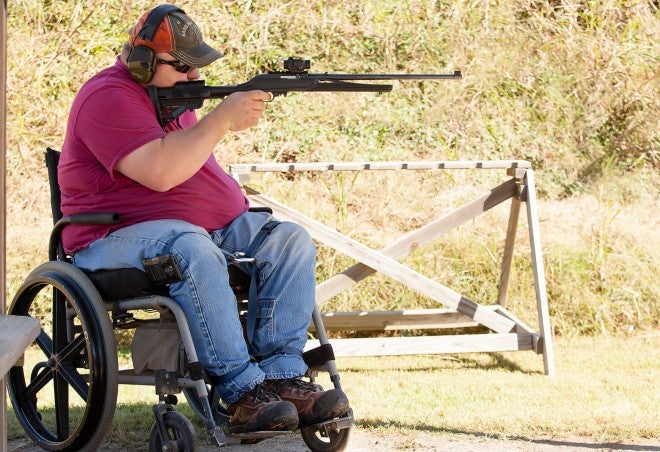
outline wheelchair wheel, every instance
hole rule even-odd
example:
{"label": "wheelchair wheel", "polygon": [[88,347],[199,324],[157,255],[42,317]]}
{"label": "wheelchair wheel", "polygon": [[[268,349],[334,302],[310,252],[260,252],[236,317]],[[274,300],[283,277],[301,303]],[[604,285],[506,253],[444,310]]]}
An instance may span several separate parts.
{"label": "wheelchair wheel", "polygon": [[168,411],[163,414],[168,440],[167,444],[163,445],[161,438],[158,431],[158,427],[156,423],[153,424],[150,435],[149,446],[149,451],[187,452],[197,451],[197,438],[192,424],[188,418],[178,412],[172,411]]}
{"label": "wheelchair wheel", "polygon": [[44,449],[56,451],[73,450],[95,450],[104,439],[113,417],[117,398],[117,354],[113,331],[103,302],[94,286],[81,270],[66,262],[52,261],[39,266],[31,273],[17,292],[10,309],[10,314],[34,317],[40,319],[42,330],[24,359],[11,369],[8,375],[8,388],[13,409],[20,423],[32,440]]}
{"label": "wheelchair wheel", "polygon": [[328,430],[314,426],[314,427],[301,428],[300,432],[305,444],[309,447],[312,452],[332,452],[344,450],[349,440],[352,427],[339,430]]}

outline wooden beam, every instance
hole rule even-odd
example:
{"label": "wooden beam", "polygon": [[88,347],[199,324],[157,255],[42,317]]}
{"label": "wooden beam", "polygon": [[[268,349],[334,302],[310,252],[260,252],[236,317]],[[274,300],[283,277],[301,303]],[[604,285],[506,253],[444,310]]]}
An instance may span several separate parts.
{"label": "wooden beam", "polygon": [[[6,312],[6,110],[7,42],[7,0],[3,0],[2,10],[0,13],[0,110],[2,117],[0,121],[0,211],[1,218],[0,224],[0,316]],[[4,374],[0,374],[0,432],[0,451],[5,451],[7,448],[6,437],[6,396]]]}
{"label": "wooden beam", "polygon": [[[458,335],[374,338],[330,339],[334,353],[338,357],[355,356],[428,355],[450,353],[515,351],[532,349],[532,336],[524,333],[519,334],[508,333],[506,334],[480,334]],[[319,346],[319,342],[311,339],[304,348],[308,350]]]}
{"label": "wooden beam", "polygon": [[25,316],[14,316],[0,315],[0,381],[2,381],[2,386],[0,390],[2,394],[1,419],[2,423],[0,426],[0,451],[7,451],[7,443],[6,404],[5,375],[9,370],[23,354],[28,345],[34,341],[40,332],[40,326],[39,322],[36,318]]}
{"label": "wooden beam", "polygon": [[532,267],[537,304],[537,309],[539,325],[539,330],[542,340],[545,374],[551,377],[555,375],[554,362],[554,356],[547,291],[544,270],[544,264],[542,256],[539,221],[534,178],[534,174],[532,170],[527,170],[525,178],[525,188],[523,194],[523,198],[526,203],[527,209],[528,228],[530,243],[532,262]]}
{"label": "wooden beam", "polygon": [[498,333],[507,333],[512,331],[516,325],[512,321],[491,310],[485,308],[460,294],[380,253],[369,248],[361,243],[342,234],[315,220],[300,213],[249,187],[244,187],[250,198],[255,200],[257,204],[271,207],[275,215],[281,219],[288,219],[297,223],[304,227],[313,238],[354,259],[380,272],[422,294],[473,319],[483,325]]}
{"label": "wooden beam", "polygon": [[531,162],[523,160],[505,160],[475,161],[454,160],[450,161],[414,161],[410,162],[400,161],[370,162],[347,162],[283,163],[243,164],[229,164],[229,171],[235,176],[255,172],[296,172],[319,171],[353,171],[376,170],[422,170],[445,169],[496,169],[531,168]]}
{"label": "wooden beam", "polygon": [[16,362],[26,349],[36,338],[40,331],[40,325],[38,319],[28,316],[0,315],[0,377],[4,377],[9,370]]}
{"label": "wooden beam", "polygon": [[[462,328],[478,326],[475,321],[452,309],[438,309],[403,310],[393,311],[361,311],[339,312],[325,312],[321,314],[323,325],[326,330],[382,331],[412,329],[427,329]],[[310,327],[310,331],[315,331],[313,323]]]}
{"label": "wooden beam", "polygon": [[[515,195],[517,190],[517,186],[513,178],[478,198],[458,208],[422,227],[403,236],[380,251],[383,255],[399,260],[407,256],[416,248],[427,244],[456,227],[475,218],[481,214]],[[316,297],[317,303],[321,304],[333,296],[352,286],[352,285],[373,274],[375,270],[361,263],[359,263],[318,285]]]}
{"label": "wooden beam", "polygon": [[503,254],[500,277],[498,287],[498,305],[505,306],[508,300],[508,292],[513,261],[514,248],[516,235],[519,219],[519,214],[521,206],[521,201],[516,198],[512,198],[512,203],[511,205]]}

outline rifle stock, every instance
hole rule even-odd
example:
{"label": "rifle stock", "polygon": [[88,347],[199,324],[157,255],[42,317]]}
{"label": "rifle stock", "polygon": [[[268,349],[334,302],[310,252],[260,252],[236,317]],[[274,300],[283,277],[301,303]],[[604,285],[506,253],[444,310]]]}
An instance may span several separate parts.
{"label": "rifle stock", "polygon": [[223,98],[235,92],[257,90],[269,92],[275,97],[293,92],[309,91],[364,92],[390,92],[393,88],[392,84],[355,83],[358,81],[461,79],[462,75],[460,71],[448,74],[311,74],[306,71],[310,65],[308,60],[290,58],[284,62],[285,71],[258,74],[242,84],[222,86],[207,86],[203,80],[184,82],[180,82],[169,88],[148,87],[149,94],[158,116],[158,120],[163,128],[186,111],[201,108],[205,99]]}

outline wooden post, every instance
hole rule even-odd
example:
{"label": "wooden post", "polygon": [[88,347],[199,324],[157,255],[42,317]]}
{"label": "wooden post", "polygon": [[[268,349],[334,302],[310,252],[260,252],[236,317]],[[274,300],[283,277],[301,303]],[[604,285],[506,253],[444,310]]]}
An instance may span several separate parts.
{"label": "wooden post", "polygon": [[[6,207],[6,98],[7,37],[7,0],[3,0],[2,12],[0,14],[0,108],[1,116],[0,121],[0,191],[0,213],[1,217],[0,222],[0,298],[0,315],[5,313],[6,307]],[[6,394],[4,377],[0,381],[0,451],[5,451],[7,448],[6,431]]]}
{"label": "wooden post", "polygon": [[503,254],[500,279],[498,286],[498,304],[504,308],[508,300],[508,292],[511,272],[513,261],[514,248],[521,204],[520,200],[514,197],[512,200]]}
{"label": "wooden post", "polygon": [[524,197],[526,202],[527,208],[528,225],[536,295],[539,329],[542,340],[543,354],[545,370],[546,375],[553,377],[555,374],[552,330],[550,322],[550,317],[544,268],[544,264],[542,256],[540,233],[534,177],[533,171],[530,168],[526,173]]}

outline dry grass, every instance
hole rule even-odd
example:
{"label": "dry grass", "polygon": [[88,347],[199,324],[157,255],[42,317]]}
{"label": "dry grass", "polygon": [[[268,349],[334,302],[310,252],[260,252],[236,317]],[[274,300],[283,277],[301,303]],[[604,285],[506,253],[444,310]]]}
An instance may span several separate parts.
{"label": "dry grass", "polygon": [[[228,55],[203,73],[210,84],[237,84],[291,55],[310,58],[315,72],[445,72],[461,68],[465,77],[460,82],[398,83],[389,95],[295,94],[271,103],[267,118],[257,128],[227,137],[216,149],[221,162],[465,159],[530,159],[536,171],[543,246],[554,331],[557,335],[557,379],[545,378],[538,356],[531,353],[340,360],[342,378],[356,412],[358,428],[411,439],[418,433],[533,438],[579,437],[594,443],[649,441],[658,438],[658,330],[660,319],[658,216],[659,94],[660,21],[657,2],[637,0],[543,0],[517,1],[377,0],[293,1],[261,0],[184,0],[178,3],[199,23],[209,40]],[[61,146],[70,103],[84,80],[112,62],[138,12],[154,6],[146,0],[17,0],[9,2],[8,115],[8,286],[9,300],[29,270],[44,261],[51,220],[42,152],[46,145]],[[291,181],[272,174],[254,182],[270,194],[376,247],[492,187],[504,174],[482,171],[458,172],[311,175]],[[493,300],[507,211],[500,208],[411,255],[405,263],[479,300]],[[430,306],[428,301],[380,277],[328,302],[331,309],[393,309]],[[110,439],[133,451],[142,447],[152,420],[145,391],[124,392]],[[527,323],[535,322],[527,239],[521,234],[517,245],[510,308]],[[351,263],[322,247],[320,251],[319,279]],[[22,435],[13,416],[9,416],[10,438]]]}
{"label": "dry grass", "polygon": [[[577,1],[485,2],[414,0],[308,2],[187,0],[178,3],[195,18],[211,41],[228,55],[203,73],[211,84],[237,83],[291,55],[311,58],[314,72],[442,72],[461,68],[465,78],[457,82],[397,83],[391,95],[298,94],[276,100],[259,127],[227,138],[216,149],[221,162],[459,159],[529,159],[534,163],[540,195],[544,249],[556,333],[567,335],[658,328],[658,257],[657,224],[659,123],[658,94],[659,21],[657,3],[646,1]],[[42,150],[48,145],[61,146],[69,106],[82,81],[112,61],[138,11],[152,7],[151,1],[9,1],[8,122],[8,285],[9,299],[28,270],[44,260],[50,219]],[[459,200],[488,188],[502,175],[484,171],[476,174],[443,174],[387,175],[380,178],[326,175],[301,178],[293,183],[277,177],[258,182],[282,200],[312,212],[343,231],[377,246],[441,213]],[[409,258],[424,272],[474,296],[492,297],[502,236],[501,212],[452,234]],[[381,279],[331,303],[340,308],[350,304],[391,308],[429,303]],[[531,314],[526,244],[522,237],[514,271],[520,279],[512,303]],[[320,278],[345,264],[322,249]]]}
{"label": "dry grass", "polygon": [[[357,437],[364,432],[380,436],[381,441],[374,445],[374,450],[401,450],[418,443],[418,450],[427,450],[425,446],[441,444],[447,438],[480,438],[484,445],[503,439],[512,439],[560,444],[569,441],[586,444],[591,448],[605,449],[604,444],[625,444],[629,447],[657,444],[660,439],[660,424],[657,416],[660,400],[656,386],[660,375],[659,336],[634,334],[625,338],[560,338],[556,343],[557,375],[551,379],[544,375],[541,359],[532,352],[403,357],[338,358],[341,380],[355,413]],[[151,405],[157,401],[156,395],[142,387],[121,385],[118,404],[106,450],[144,450],[152,423]],[[209,444],[202,425],[182,399],[177,409],[194,420],[203,447]],[[26,437],[14,416],[8,415],[9,439]],[[327,379],[321,379],[322,384],[329,386]],[[475,445],[467,450],[482,450]],[[508,450],[503,446],[495,450]]]}

